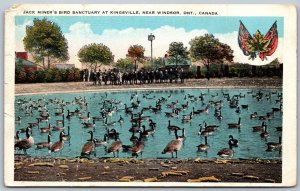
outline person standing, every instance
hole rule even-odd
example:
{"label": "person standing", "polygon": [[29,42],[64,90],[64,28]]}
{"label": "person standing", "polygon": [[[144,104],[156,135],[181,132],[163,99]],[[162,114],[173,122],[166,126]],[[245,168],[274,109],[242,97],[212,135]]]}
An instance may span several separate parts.
{"label": "person standing", "polygon": [[101,78],[102,80],[101,73],[101,69],[99,69],[96,76],[97,76],[97,79],[98,85],[101,85],[101,80],[102,82]]}
{"label": "person standing", "polygon": [[184,84],[184,74],[185,76],[184,71],[182,67],[179,72],[179,76],[182,84],[183,82]]}

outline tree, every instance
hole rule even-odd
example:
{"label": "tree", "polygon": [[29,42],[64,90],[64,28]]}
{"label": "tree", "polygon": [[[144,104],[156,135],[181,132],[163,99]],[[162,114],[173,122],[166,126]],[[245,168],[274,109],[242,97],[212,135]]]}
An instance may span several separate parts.
{"label": "tree", "polygon": [[128,50],[128,54],[126,56],[130,58],[134,61],[135,65],[135,71],[137,68],[137,61],[141,62],[144,57],[144,54],[145,50],[143,46],[139,45],[135,44],[137,45],[131,45]]}
{"label": "tree", "polygon": [[210,72],[209,68],[211,63],[223,63],[226,61],[230,62],[233,61],[233,51],[229,45],[222,43],[216,38],[212,35],[210,34],[206,34],[203,36],[196,37],[189,42],[190,46],[190,51],[191,57],[202,62],[206,67],[207,69],[207,77],[209,80],[209,72]]}
{"label": "tree", "polygon": [[95,43],[91,43],[93,44],[86,45],[81,48],[78,53],[79,61],[86,64],[90,71],[96,71],[99,66],[100,68],[102,64],[107,65],[111,64],[113,61],[114,55],[113,57],[112,53],[109,48],[101,43],[97,44]]}
{"label": "tree", "polygon": [[170,57],[175,61],[176,67],[177,67],[178,62],[182,62],[184,60],[188,58],[189,51],[188,53],[187,48],[186,46],[185,48],[182,42],[172,42],[169,46],[169,50],[167,51]]}
{"label": "tree", "polygon": [[118,59],[116,63],[116,67],[122,70],[133,70],[134,68],[134,64],[133,64],[131,59],[125,58],[126,59],[120,58],[122,59]]}
{"label": "tree", "polygon": [[26,34],[23,40],[24,46],[26,51],[34,53],[32,54],[36,62],[42,62],[45,68],[45,58],[47,58],[48,68],[50,68],[51,63],[51,59],[57,59],[61,61],[65,61],[69,59],[68,50],[68,45],[67,41],[62,32],[59,26],[55,23],[45,18],[41,20],[36,18],[33,21],[33,26],[26,26]]}

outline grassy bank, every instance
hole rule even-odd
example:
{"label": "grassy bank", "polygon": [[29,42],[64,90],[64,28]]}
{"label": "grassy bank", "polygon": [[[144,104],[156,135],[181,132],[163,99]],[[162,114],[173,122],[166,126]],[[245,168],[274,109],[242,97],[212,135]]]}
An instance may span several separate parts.
{"label": "grassy bank", "polygon": [[170,159],[159,159],[155,160],[147,159],[143,160],[139,159],[121,159],[115,158],[86,160],[88,159],[38,158],[33,158],[21,156],[15,156],[15,166],[14,175],[15,181],[122,181],[126,182],[131,181],[146,182],[150,181],[159,182],[242,182],[260,183],[271,182],[281,183],[282,179],[282,164],[280,160],[240,160],[236,159],[228,160],[217,160],[193,159],[186,160]]}

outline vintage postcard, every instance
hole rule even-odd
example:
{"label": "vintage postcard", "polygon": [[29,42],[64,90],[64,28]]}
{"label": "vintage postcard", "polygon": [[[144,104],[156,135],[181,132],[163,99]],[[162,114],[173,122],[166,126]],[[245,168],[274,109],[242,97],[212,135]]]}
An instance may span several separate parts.
{"label": "vintage postcard", "polygon": [[143,5],[131,4],[55,5],[23,4],[11,6],[5,13],[5,130],[5,174],[5,185],[12,187],[37,186],[82,186],[179,187],[230,187],[241,186],[270,187],[295,186],[297,181],[296,170],[296,137],[297,133],[296,122],[296,63],[297,37],[296,8],[291,5],[253,5],[155,4]]}

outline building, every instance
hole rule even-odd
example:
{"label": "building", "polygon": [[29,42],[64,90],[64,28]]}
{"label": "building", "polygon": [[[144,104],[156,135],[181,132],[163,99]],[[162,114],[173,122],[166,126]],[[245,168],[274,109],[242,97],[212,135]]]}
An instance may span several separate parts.
{"label": "building", "polygon": [[70,69],[75,68],[75,64],[56,64],[55,67],[59,69]]}
{"label": "building", "polygon": [[38,69],[38,65],[33,62],[29,61],[28,58],[28,53],[26,52],[16,52],[15,55],[15,64],[22,67],[25,70],[29,70],[36,71]]}

